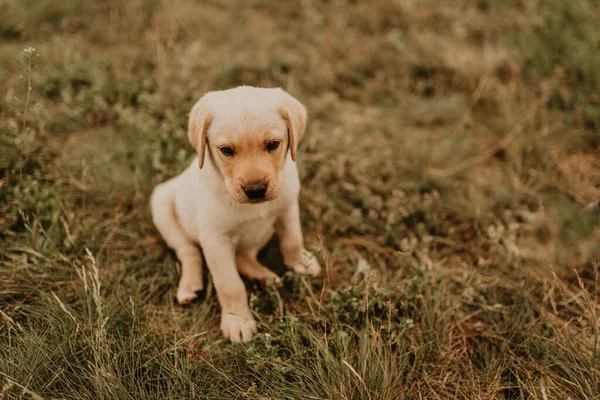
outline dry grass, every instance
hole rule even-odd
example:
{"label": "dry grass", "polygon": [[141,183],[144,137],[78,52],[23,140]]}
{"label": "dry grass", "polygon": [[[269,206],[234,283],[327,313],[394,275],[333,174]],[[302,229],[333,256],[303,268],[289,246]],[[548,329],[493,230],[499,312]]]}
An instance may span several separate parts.
{"label": "dry grass", "polygon": [[[0,398],[145,399],[183,398],[318,399],[587,399],[600,398],[598,272],[600,253],[600,216],[587,204],[600,200],[600,38],[598,5],[593,1],[440,1],[321,2],[309,0],[280,3],[256,0],[245,3],[142,0],[122,2],[11,0],[0,4],[0,345]],[[302,219],[308,245],[317,250],[327,268],[323,277],[311,280],[287,274],[282,290],[249,286],[252,307],[260,324],[260,334],[247,346],[227,344],[218,333],[218,306],[210,283],[203,300],[186,308],[173,303],[179,265],[151,224],[147,202],[153,185],[179,172],[193,156],[184,136],[188,109],[203,92],[242,84],[283,87],[307,104],[311,120],[300,152]],[[284,273],[274,242],[264,252],[265,262]]]}

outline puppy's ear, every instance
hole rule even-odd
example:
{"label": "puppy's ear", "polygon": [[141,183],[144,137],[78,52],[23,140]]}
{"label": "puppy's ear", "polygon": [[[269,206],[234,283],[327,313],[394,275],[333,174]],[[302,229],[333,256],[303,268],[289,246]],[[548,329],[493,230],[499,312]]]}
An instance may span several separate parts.
{"label": "puppy's ear", "polygon": [[207,133],[213,118],[212,114],[202,105],[200,101],[195,104],[191,111],[189,116],[188,133],[188,138],[190,143],[198,153],[199,159],[199,165],[201,169],[204,163],[205,157],[207,138]]}
{"label": "puppy's ear", "polygon": [[307,113],[305,107],[296,99],[281,89],[281,104],[278,111],[286,123],[288,131],[288,139],[292,160],[296,161],[296,152],[298,144],[303,135],[304,134],[307,120]]}

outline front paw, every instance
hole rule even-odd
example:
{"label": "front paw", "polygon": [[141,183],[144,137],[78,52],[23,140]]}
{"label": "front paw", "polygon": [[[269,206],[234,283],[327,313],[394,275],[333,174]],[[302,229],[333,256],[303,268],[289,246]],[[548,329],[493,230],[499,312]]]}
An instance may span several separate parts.
{"label": "front paw", "polygon": [[198,292],[203,291],[203,284],[201,276],[192,276],[190,277],[182,277],[179,283],[176,296],[178,303],[183,305],[188,304],[195,300],[198,296]]}
{"label": "front paw", "polygon": [[313,276],[317,276],[321,271],[321,267],[315,255],[311,252],[303,248],[300,261],[292,265],[291,268],[297,273],[301,274],[305,274]]}
{"label": "front paw", "polygon": [[245,343],[249,342],[257,331],[257,327],[256,322],[252,316],[233,313],[224,311],[221,320],[221,330],[224,336],[233,342],[239,343],[240,342]]}

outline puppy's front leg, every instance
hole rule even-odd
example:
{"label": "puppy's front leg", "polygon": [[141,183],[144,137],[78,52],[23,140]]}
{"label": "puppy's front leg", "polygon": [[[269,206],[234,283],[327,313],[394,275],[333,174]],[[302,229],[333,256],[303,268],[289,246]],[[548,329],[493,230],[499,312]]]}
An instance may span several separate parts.
{"label": "puppy's front leg", "polygon": [[249,342],[257,331],[256,323],[249,308],[246,290],[237,270],[235,262],[235,250],[232,244],[222,237],[222,240],[216,240],[210,243],[202,243],[202,247],[213,281],[222,312],[221,321],[221,329],[224,336],[234,342]]}
{"label": "puppy's front leg", "polygon": [[276,231],[279,239],[280,247],[286,266],[301,274],[309,274],[314,276],[320,274],[321,268],[314,254],[304,248],[302,231],[300,221],[299,206],[297,200],[276,220]]}

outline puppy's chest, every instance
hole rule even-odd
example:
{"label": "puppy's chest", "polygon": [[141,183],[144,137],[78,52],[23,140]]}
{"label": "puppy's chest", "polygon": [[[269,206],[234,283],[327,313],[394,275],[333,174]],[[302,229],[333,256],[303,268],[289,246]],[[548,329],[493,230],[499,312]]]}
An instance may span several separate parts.
{"label": "puppy's chest", "polygon": [[261,205],[246,207],[236,210],[230,214],[227,222],[226,223],[228,232],[232,236],[249,234],[251,235],[253,231],[262,230],[273,225],[281,212],[281,204],[270,204],[266,207]]}
{"label": "puppy's chest", "polygon": [[211,209],[206,208],[202,210],[199,235],[201,240],[215,233],[226,236],[237,246],[246,247],[250,247],[254,244],[258,244],[265,240],[265,236],[272,236],[275,222],[285,208],[287,203],[285,197],[281,197],[272,202],[256,205],[235,205],[228,207],[218,207]]}
{"label": "puppy's chest", "polygon": [[258,219],[239,224],[235,229],[230,231],[229,234],[233,243],[235,243],[237,248],[245,248],[263,245],[265,241],[269,239],[273,235],[276,218],[274,217],[267,217]]}

